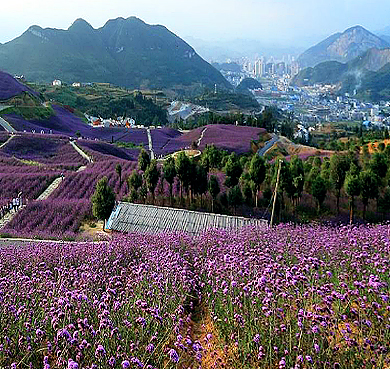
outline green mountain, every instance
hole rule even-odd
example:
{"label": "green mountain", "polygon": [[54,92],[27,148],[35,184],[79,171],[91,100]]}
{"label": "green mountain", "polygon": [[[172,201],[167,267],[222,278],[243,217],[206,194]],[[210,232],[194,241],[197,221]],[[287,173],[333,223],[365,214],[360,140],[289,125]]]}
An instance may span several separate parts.
{"label": "green mountain", "polygon": [[[347,91],[351,91],[354,86],[359,97],[365,100],[373,101],[388,100],[390,99],[390,63],[388,63],[376,72],[369,71],[363,75],[361,79],[357,81],[355,81],[355,85],[349,85],[345,82],[343,85],[343,90]],[[358,83],[356,88],[356,82]]]}
{"label": "green mountain", "polygon": [[253,96],[250,90],[258,89],[262,89],[263,88],[261,83],[257,80],[253,78],[244,78],[236,88],[236,92],[237,92],[245,94],[250,94],[248,95]]}
{"label": "green mountain", "polygon": [[360,56],[347,63],[342,63],[334,61],[320,63],[313,68],[309,67],[302,70],[298,73],[291,84],[299,86],[306,86],[318,83],[327,84],[339,84],[339,93],[357,93],[357,97],[367,100],[374,101],[390,99],[390,48],[385,49],[370,49]]}
{"label": "green mountain", "polygon": [[148,25],[137,17],[111,19],[101,28],[95,29],[83,19],[77,19],[67,30],[51,29],[32,26],[19,37],[7,43],[0,45],[0,69],[13,74],[24,74],[29,81],[48,82],[57,79],[67,82],[106,82],[130,88],[170,88],[195,85],[212,86],[216,83],[220,88],[231,89],[231,86],[217,70],[201,58],[189,45],[162,25]]}
{"label": "green mountain", "polygon": [[329,37],[323,41],[307,50],[299,56],[298,61],[299,65],[303,68],[309,67],[313,67],[322,62],[329,61],[336,61],[345,63],[350,61],[372,48],[382,49],[390,46],[387,42],[360,26],[356,26],[346,30],[342,33],[337,33]]}
{"label": "green mountain", "polygon": [[318,83],[329,83],[336,84],[340,82],[343,76],[348,70],[348,65],[335,61],[329,61],[318,64],[314,67],[309,67],[301,70],[297,76],[295,76],[292,83],[295,85],[300,86],[312,85]]}

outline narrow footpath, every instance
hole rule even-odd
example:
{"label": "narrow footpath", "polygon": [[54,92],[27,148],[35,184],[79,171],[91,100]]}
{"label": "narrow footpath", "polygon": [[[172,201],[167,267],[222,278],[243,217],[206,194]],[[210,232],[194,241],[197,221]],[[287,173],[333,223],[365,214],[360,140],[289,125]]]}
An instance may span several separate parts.
{"label": "narrow footpath", "polygon": [[93,163],[93,159],[78,146],[76,144],[74,141],[70,141],[70,143],[77,152],[90,163]]}
{"label": "narrow footpath", "polygon": [[62,181],[63,180],[62,177],[59,177],[55,179],[46,189],[36,200],[37,201],[39,201],[47,199],[54,191],[54,190],[58,188]]}
{"label": "narrow footpath", "polygon": [[155,158],[155,156],[153,148],[152,139],[151,134],[149,126],[147,129],[148,141],[150,154],[151,160],[154,160]]}
{"label": "narrow footpath", "polygon": [[0,145],[0,148],[2,148],[8,144],[14,136],[15,135],[10,135],[10,136],[5,142]]}
{"label": "narrow footpath", "polygon": [[197,147],[199,147],[201,143],[201,141],[203,138],[205,131],[206,133],[207,127],[205,127],[201,132],[201,134],[197,142]]}
{"label": "narrow footpath", "polygon": [[[47,199],[59,186],[63,180],[62,177],[58,177],[49,185],[37,199],[32,201],[39,201]],[[22,205],[16,212],[14,208],[11,212],[9,212],[2,218],[0,218],[0,229],[4,228],[20,211],[26,207],[26,205]]]}
{"label": "narrow footpath", "polygon": [[18,210],[19,211],[12,210],[11,212],[7,212],[3,218],[0,218],[0,229],[1,229],[13,219],[18,213],[20,211],[25,208],[26,205],[22,205]]}

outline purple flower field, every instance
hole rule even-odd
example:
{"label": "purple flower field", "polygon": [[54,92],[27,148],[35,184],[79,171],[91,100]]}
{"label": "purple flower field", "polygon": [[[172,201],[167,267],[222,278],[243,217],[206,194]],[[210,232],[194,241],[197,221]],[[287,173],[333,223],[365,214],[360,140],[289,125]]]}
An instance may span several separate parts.
{"label": "purple flower field", "polygon": [[[20,211],[16,217],[0,233],[19,237],[55,239],[77,238],[77,232],[81,224],[86,217],[91,217],[91,204],[90,199],[94,192],[98,180],[106,175],[110,184],[119,200],[128,193],[126,178],[136,166],[135,161],[111,160],[107,161],[96,162],[90,165],[83,172],[72,172],[68,171],[64,173],[64,179],[60,186],[52,193],[48,199],[41,201],[30,201],[26,208]],[[15,175],[9,174],[0,175],[0,198],[12,199],[19,191],[23,191],[23,198],[34,199],[45,189],[53,179],[61,173],[51,174],[21,174]],[[122,165],[122,181],[118,178],[115,168],[118,163]]]}
{"label": "purple flower field", "polygon": [[164,238],[133,235],[131,238],[120,238],[108,244],[44,244],[2,249],[0,253],[2,302],[0,306],[0,315],[8,318],[0,320],[0,365],[7,367],[20,367],[22,361],[35,368],[176,368],[175,362],[169,363],[169,351],[176,360],[171,348],[166,346],[171,333],[179,331],[186,321],[189,297],[196,289],[196,278],[187,259],[188,252],[181,247],[186,241],[185,236],[171,235]]}
{"label": "purple flower field", "polygon": [[[68,173],[60,187],[55,190],[49,199],[66,200],[71,200],[82,199],[89,200],[95,190],[95,187],[98,180],[104,176],[107,176],[109,184],[117,195],[117,199],[120,200],[127,192],[127,186],[126,179],[137,166],[137,162],[119,160],[115,161],[108,161],[96,162],[88,166],[86,170],[76,173]],[[115,170],[115,168],[118,163],[122,165],[122,180],[121,182]]]}
{"label": "purple flower field", "polygon": [[199,138],[202,131],[203,127],[200,127],[195,129],[181,135],[173,138],[171,139],[161,148],[156,153],[164,155],[178,151],[185,148],[189,148],[193,142],[196,142]]}
{"label": "purple flower field", "polygon": [[7,100],[22,93],[23,92],[27,92],[36,96],[36,92],[32,90],[32,89],[13,78],[10,74],[0,71],[0,100],[2,101]]}
{"label": "purple flower field", "polygon": [[252,127],[217,124],[197,128],[181,135],[174,136],[170,140],[162,134],[156,138],[156,142],[161,144],[154,148],[157,154],[165,155],[182,149],[191,147],[193,142],[197,142],[201,135],[202,131],[204,131],[203,137],[200,144],[199,149],[203,150],[206,145],[214,144],[217,148],[231,152],[235,152],[238,154],[248,153],[251,149],[251,140],[259,140],[259,135],[265,133],[265,129]]}
{"label": "purple flower field", "polygon": [[[7,156],[0,151],[0,199],[7,202],[18,195],[19,192],[22,192],[22,198],[30,200],[37,198],[55,178],[59,176],[61,172],[57,169],[50,167],[34,165],[28,165],[13,157]],[[15,139],[14,137],[10,143]]]}
{"label": "purple flower field", "polygon": [[112,138],[116,141],[127,142],[131,142],[137,145],[141,145],[148,146],[148,140],[147,133],[146,129],[142,128],[117,128],[111,127],[113,128],[104,128],[104,139],[111,142]]}
{"label": "purple flower field", "polygon": [[[164,150],[166,146],[168,146],[170,141],[175,138],[181,137],[181,133],[179,131],[166,127],[158,129],[153,129],[151,130],[151,134],[153,146],[154,151],[159,154],[163,154],[166,150]],[[178,150],[173,150],[176,151]]]}
{"label": "purple flower field", "polygon": [[54,173],[50,172],[44,173],[15,173],[9,172],[7,173],[0,173],[0,198],[10,200],[14,197],[17,197],[18,193],[22,192],[23,199],[27,199],[31,200],[37,198],[60,173]]}
{"label": "purple flower field", "polygon": [[9,136],[8,131],[7,133],[1,125],[0,127],[0,144],[5,142],[5,140],[6,142]]}
{"label": "purple flower field", "polygon": [[199,147],[200,150],[204,149],[206,145],[214,144],[218,148],[239,154],[248,153],[251,149],[250,145],[252,140],[258,140],[260,135],[266,132],[265,129],[253,127],[226,125],[206,125],[207,129],[205,131]]}
{"label": "purple flower field", "polygon": [[81,157],[70,144],[68,139],[58,136],[34,134],[22,134],[12,138],[12,139],[6,146],[1,149],[2,153],[9,156],[15,156],[16,158],[38,162],[44,164],[48,164],[62,168],[71,170],[87,164],[87,160]]}
{"label": "purple flower field", "polygon": [[111,144],[105,143],[107,142],[88,140],[77,140],[77,144],[89,154],[92,156],[94,161],[100,161],[104,160],[115,159],[113,157],[125,160],[137,160],[138,156],[139,150],[135,149],[130,151],[125,149],[119,148]]}
{"label": "purple flower field", "polygon": [[25,209],[19,212],[5,228],[0,231],[5,234],[19,237],[51,239],[75,239],[82,220],[91,213],[91,209],[90,202],[86,200],[74,200],[54,201],[49,199],[42,201],[33,201],[28,203]]}
{"label": "purple flower field", "polygon": [[0,366],[22,368],[21,363],[34,368],[208,368],[388,368],[390,359],[389,312],[389,258],[390,254],[389,225],[346,227],[280,225],[274,228],[247,228],[238,232],[210,230],[195,238],[177,234],[115,236],[109,243],[35,244],[0,249],[1,299],[0,318]]}
{"label": "purple flower field", "polygon": [[281,225],[273,229],[249,229],[238,234],[223,231],[207,233],[200,238],[196,246],[198,256],[195,261],[197,272],[203,276],[204,295],[213,320],[224,343],[234,348],[237,361],[244,363],[242,367],[281,368],[332,368],[337,367],[366,368],[388,367],[390,358],[388,348],[390,341],[389,330],[389,282],[390,230],[389,225],[333,228],[324,226],[303,226]]}
{"label": "purple flower field", "polygon": [[30,132],[34,130],[39,134],[42,130],[47,134],[51,132],[54,134],[62,134],[70,136],[75,136],[76,131],[80,131],[81,134],[85,136],[92,137],[91,131],[92,133],[93,128],[84,123],[81,119],[64,108],[53,104],[55,115],[46,120],[34,120],[28,121],[15,114],[5,114],[4,117],[17,131],[25,131]]}
{"label": "purple flower field", "polygon": [[132,142],[138,145],[142,143],[147,146],[148,142],[146,129],[132,129],[116,127],[107,128],[99,127],[94,128],[88,125],[77,116],[65,108],[54,104],[53,107],[55,114],[48,119],[44,120],[32,120],[28,121],[15,114],[4,114],[3,117],[18,131],[32,132],[33,130],[37,133],[41,133],[42,130],[47,134],[51,133],[65,135],[74,137],[77,131],[79,131],[82,137],[93,139],[101,139],[109,142],[114,141]]}

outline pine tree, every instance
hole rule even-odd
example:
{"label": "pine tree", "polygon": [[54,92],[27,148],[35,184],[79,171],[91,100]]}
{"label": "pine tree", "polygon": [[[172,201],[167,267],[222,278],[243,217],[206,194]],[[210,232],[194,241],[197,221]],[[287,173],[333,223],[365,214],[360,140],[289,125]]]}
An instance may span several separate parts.
{"label": "pine tree", "polygon": [[211,175],[208,184],[208,190],[212,198],[212,213],[214,210],[214,202],[216,198],[220,191],[220,188],[217,177],[213,175]]}
{"label": "pine tree", "polygon": [[122,184],[121,178],[122,172],[122,167],[119,163],[117,164],[116,165],[115,170],[119,177],[120,181],[120,187]]}
{"label": "pine tree", "polygon": [[168,182],[169,186],[170,198],[171,207],[172,206],[173,194],[173,187],[174,179],[176,176],[176,170],[174,158],[170,157],[164,162],[163,169],[163,175],[164,179]]}
{"label": "pine tree", "polygon": [[263,182],[265,178],[266,171],[265,162],[263,158],[256,154],[252,157],[252,158],[249,165],[249,171],[248,171],[250,178],[253,182],[254,183],[255,201],[255,206],[258,207],[258,200],[260,187]]}
{"label": "pine tree", "polygon": [[144,172],[149,165],[150,163],[150,157],[146,150],[142,148],[138,158],[138,169]]}
{"label": "pine tree", "polygon": [[335,154],[331,156],[330,163],[330,179],[333,187],[335,191],[337,203],[337,212],[339,215],[339,201],[341,194],[341,190],[343,187],[346,175],[347,172],[350,166],[350,161],[348,157]]}
{"label": "pine tree", "polygon": [[364,171],[360,173],[359,178],[360,176],[361,190],[361,194],[363,205],[363,220],[365,220],[367,206],[370,199],[378,198],[379,193],[379,189],[378,187],[379,183],[379,179],[377,175],[372,172],[373,171],[367,170],[369,171]]}
{"label": "pine tree", "polygon": [[131,174],[127,179],[129,190],[135,190],[137,193],[138,189],[142,186],[142,176],[135,170],[133,170]]}
{"label": "pine tree", "polygon": [[319,213],[323,202],[325,199],[327,191],[326,183],[324,179],[319,175],[313,180],[311,187],[311,194],[316,198],[318,206],[318,211]]}
{"label": "pine tree", "polygon": [[115,195],[111,187],[108,185],[108,181],[107,177],[104,177],[98,181],[96,187],[95,191],[91,199],[92,203],[92,211],[94,216],[99,219],[104,221],[104,228],[105,226],[105,222],[109,217],[115,205]]}
{"label": "pine tree", "polygon": [[177,156],[175,162],[175,164],[177,176],[180,182],[180,196],[182,199],[182,191],[184,187],[188,192],[189,183],[190,185],[191,166],[191,162],[188,156],[182,150]]}
{"label": "pine tree", "polygon": [[226,176],[225,185],[228,187],[233,187],[237,185],[238,183],[243,170],[241,166],[239,161],[236,156],[233,152],[228,158],[225,166],[225,170]]}
{"label": "pine tree", "polygon": [[351,166],[350,170],[348,171],[345,179],[344,188],[347,194],[350,198],[350,224],[354,223],[353,222],[354,216],[354,201],[355,197],[360,195],[361,189],[361,185],[358,173],[358,169],[355,164],[352,163]]}
{"label": "pine tree", "polygon": [[243,197],[241,189],[239,185],[237,185],[235,186],[229,190],[228,195],[228,199],[229,205],[233,206],[234,210],[234,213],[236,213],[236,208],[237,206],[242,204],[243,202]]}
{"label": "pine tree", "polygon": [[157,167],[157,163],[156,160],[152,160],[148,167],[147,167],[145,171],[144,176],[148,190],[152,193],[153,205],[155,201],[155,195],[154,193],[159,179],[160,173]]}

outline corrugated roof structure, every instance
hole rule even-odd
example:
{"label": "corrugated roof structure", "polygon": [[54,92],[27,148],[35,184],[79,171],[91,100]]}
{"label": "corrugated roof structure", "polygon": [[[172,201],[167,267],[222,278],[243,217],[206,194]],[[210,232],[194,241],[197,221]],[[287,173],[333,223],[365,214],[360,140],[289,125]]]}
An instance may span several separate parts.
{"label": "corrugated roof structure", "polygon": [[254,219],[216,214],[191,211],[182,209],[130,203],[126,202],[120,202],[115,206],[105,228],[114,231],[124,232],[159,233],[165,231],[183,231],[193,235],[198,234],[210,228],[231,228],[236,229],[250,225],[267,226],[267,220]]}

